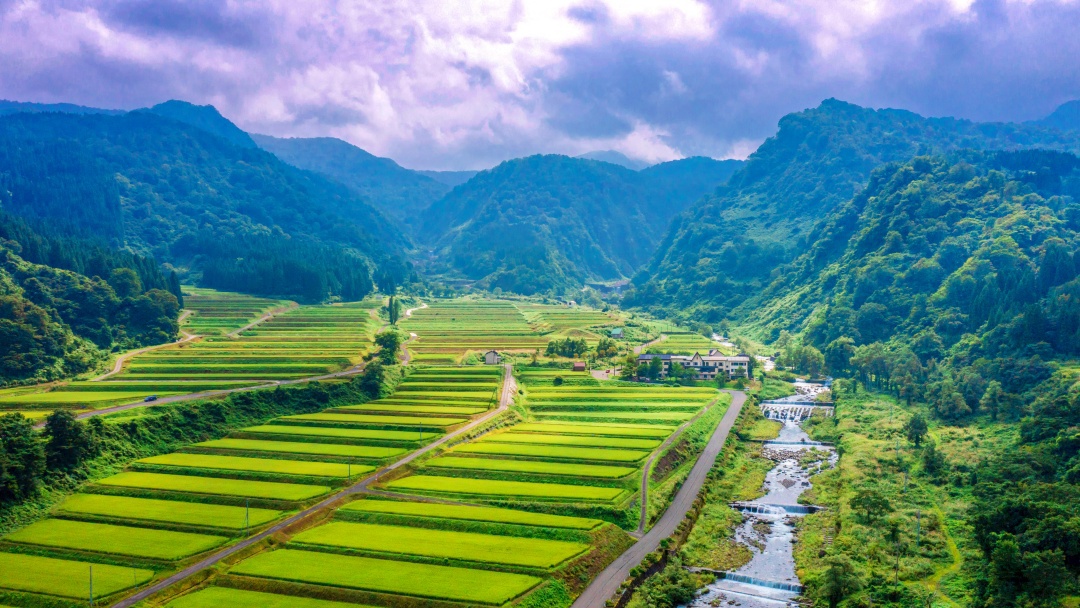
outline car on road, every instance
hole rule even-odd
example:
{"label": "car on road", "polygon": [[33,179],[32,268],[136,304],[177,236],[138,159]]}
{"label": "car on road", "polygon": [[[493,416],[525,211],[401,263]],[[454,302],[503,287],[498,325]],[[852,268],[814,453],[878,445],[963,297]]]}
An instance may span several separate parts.
{"label": "car on road", "polygon": [[144,398],[144,402],[152,402],[157,400],[159,396],[155,395],[151,395]]}

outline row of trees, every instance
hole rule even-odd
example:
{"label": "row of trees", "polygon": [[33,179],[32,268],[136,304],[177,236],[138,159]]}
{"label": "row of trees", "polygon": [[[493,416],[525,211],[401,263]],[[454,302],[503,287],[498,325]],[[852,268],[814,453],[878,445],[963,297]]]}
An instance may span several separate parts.
{"label": "row of trees", "polygon": [[46,472],[61,474],[77,467],[87,459],[97,454],[102,421],[95,417],[90,425],[79,423],[71,412],[60,410],[47,416],[44,432],[40,436],[33,428],[33,423],[19,414],[7,414],[0,417],[0,504],[24,500],[36,494]]}

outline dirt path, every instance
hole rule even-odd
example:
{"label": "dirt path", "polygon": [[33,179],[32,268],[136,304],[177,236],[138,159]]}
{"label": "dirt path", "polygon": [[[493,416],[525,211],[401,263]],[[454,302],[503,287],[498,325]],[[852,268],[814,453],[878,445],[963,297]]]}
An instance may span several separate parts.
{"label": "dirt path", "polygon": [[716,406],[716,399],[709,404],[707,408],[703,409],[676,429],[653,453],[647,461],[643,469],[644,473],[642,478],[641,489],[641,510],[638,529],[631,535],[639,538],[644,535],[647,518],[648,496],[648,482],[651,469],[655,461],[661,454],[666,449],[694,422],[707,412],[711,408]]}
{"label": "dirt path", "polygon": [[665,334],[661,334],[657,339],[647,342],[634,348],[634,354],[639,355],[650,347],[663,341],[669,337]]}
{"label": "dirt path", "polygon": [[603,605],[612,597],[629,575],[632,568],[638,565],[650,553],[658,548],[662,540],[671,536],[696,499],[709,471],[720,453],[735,422],[746,400],[746,394],[740,391],[727,391],[733,396],[732,402],[710,440],[670,505],[652,529],[604,570],[575,601],[571,608],[595,608]]}
{"label": "dirt path", "polygon": [[158,592],[220,562],[224,559],[235,554],[268,537],[284,530],[307,518],[326,510],[335,508],[346,499],[356,494],[367,492],[370,485],[378,480],[381,475],[406,465],[421,456],[443,445],[456,437],[481,425],[506,411],[514,394],[516,385],[510,365],[506,365],[502,394],[498,408],[414,452],[377,472],[374,476],[365,479],[284,520],[262,532],[216,553],[145,589],[114,604],[112,608],[128,608]]}
{"label": "dirt path", "polygon": [[288,306],[276,308],[268,312],[258,319],[240,328],[226,334],[228,338],[237,338],[241,333],[261,324],[271,319],[280,314],[294,310],[299,309],[299,304],[295,302],[290,302]]}
{"label": "dirt path", "polygon": [[[100,381],[117,374],[121,372],[124,364],[132,357],[162,348],[192,341],[200,337],[199,335],[187,333],[181,329],[180,331],[184,337],[176,341],[145,347],[127,352],[119,356],[110,371],[91,379],[91,381]],[[178,323],[182,323],[194,311],[186,310],[178,317]]]}

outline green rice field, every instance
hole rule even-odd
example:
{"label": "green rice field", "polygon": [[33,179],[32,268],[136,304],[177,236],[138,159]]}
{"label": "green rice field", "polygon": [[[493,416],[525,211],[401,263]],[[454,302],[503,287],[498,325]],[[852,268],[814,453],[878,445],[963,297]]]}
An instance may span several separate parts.
{"label": "green rice field", "polygon": [[96,482],[100,485],[147,490],[270,499],[290,501],[306,500],[328,493],[332,488],[325,486],[259,481],[229,479],[141,472],[124,472]]}
{"label": "green rice field", "polygon": [[496,563],[537,568],[551,568],[584,552],[589,547],[583,544],[561,541],[400,526],[344,522],[333,522],[301,533],[293,538],[293,542],[311,545],[321,545],[386,553],[399,553],[429,557],[456,559],[468,561]]}
{"label": "green rice field", "polygon": [[623,495],[625,491],[621,489],[574,485],[512,481],[445,477],[425,475],[418,475],[387,482],[386,487],[397,490],[427,492],[431,493],[485,496],[492,498],[503,497],[528,498],[540,500],[601,501],[611,501]]}
{"label": "green rice field", "polygon": [[177,560],[209,550],[226,542],[227,538],[220,536],[122,526],[108,524],[58,519],[41,520],[6,536],[4,540],[14,543],[163,560]]}
{"label": "green rice field", "polygon": [[247,526],[258,526],[274,520],[281,516],[282,512],[268,509],[250,508],[220,505],[93,494],[75,494],[64,501],[57,509],[60,514],[87,516],[96,516],[147,522],[169,523],[240,530]]}
{"label": "green rice field", "polygon": [[408,442],[416,441],[418,435],[413,431],[405,431],[370,429],[358,429],[310,426],[296,426],[281,424],[270,424],[243,428],[239,431],[245,433],[283,435],[292,436],[349,439],[362,440],[366,439]]}
{"label": "green rice field", "polygon": [[602,412],[590,411],[563,411],[559,412],[537,412],[533,414],[539,419],[544,419],[556,417],[563,419],[578,420],[602,419],[609,420],[680,422],[685,421],[693,416],[693,412],[614,412],[606,411]]}
{"label": "green rice field", "polygon": [[85,600],[88,596],[92,569],[94,593],[98,597],[105,597],[149,581],[155,573],[151,570],[38,556],[12,553],[0,553],[0,589]]}
{"label": "green rice field", "polygon": [[428,518],[480,521],[546,527],[589,530],[597,527],[603,523],[599,520],[529,512],[491,507],[435,504],[429,503],[374,500],[360,500],[345,505],[341,510],[348,511],[370,513],[379,513]]}
{"label": "green rice field", "polygon": [[676,427],[669,427],[646,425],[608,424],[603,423],[587,424],[551,421],[539,423],[523,423],[512,428],[517,432],[557,433],[571,435],[590,435],[621,437],[642,437],[663,438],[669,435]]}
{"label": "green rice field", "polygon": [[317,413],[286,416],[279,419],[289,421],[322,422],[355,425],[386,426],[412,426],[435,427],[446,427],[464,423],[468,419],[462,418],[428,417],[351,414]]}
{"label": "green rice field", "polygon": [[635,472],[637,468],[615,466],[518,460],[446,456],[433,459],[425,463],[426,467],[486,471],[528,473],[533,474],[604,478],[615,479],[625,477]]}
{"label": "green rice field", "polygon": [[489,408],[479,407],[436,405],[406,405],[386,404],[379,401],[367,404],[337,407],[335,410],[343,411],[376,412],[418,414],[433,414],[462,415],[469,416],[485,412]]}
{"label": "green rice field", "polygon": [[337,608],[374,608],[369,606],[288,595],[283,595],[223,587],[208,587],[178,598],[166,605],[170,608]]}
{"label": "green rice field", "polygon": [[261,553],[232,568],[232,574],[358,589],[400,595],[431,598],[490,605],[502,605],[536,586],[542,580],[533,576],[456,567],[433,565],[287,549]]}
{"label": "green rice field", "polygon": [[454,451],[458,453],[483,454],[492,454],[514,456],[536,457],[565,460],[583,460],[625,462],[638,462],[645,459],[649,455],[648,451],[617,449],[537,445],[508,444],[489,442],[474,442],[457,447]]}
{"label": "green rice field", "polygon": [[350,470],[353,475],[363,474],[375,469],[369,466],[309,461],[298,461],[187,453],[173,453],[141,459],[135,462],[142,464],[171,467],[213,469],[232,471],[271,473],[290,475],[344,478],[348,477]]}
{"label": "green rice field", "polygon": [[615,437],[580,436],[572,435],[533,433],[529,432],[514,432],[514,428],[508,432],[495,434],[484,437],[480,441],[487,442],[544,445],[556,445],[619,448],[652,450],[660,445],[661,441],[657,439],[638,439]]}
{"label": "green rice field", "polygon": [[[234,450],[348,457],[356,458],[383,459],[403,454],[406,450],[400,448],[388,447],[322,443],[261,440],[227,438],[197,443],[192,447],[220,450]],[[416,436],[412,433],[408,433],[411,438]]]}

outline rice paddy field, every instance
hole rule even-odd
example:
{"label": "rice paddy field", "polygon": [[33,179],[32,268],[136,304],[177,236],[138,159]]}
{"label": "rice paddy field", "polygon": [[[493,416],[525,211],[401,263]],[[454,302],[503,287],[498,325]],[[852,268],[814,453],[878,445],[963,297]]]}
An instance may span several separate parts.
{"label": "rice paddy field", "polygon": [[648,348],[648,353],[664,353],[690,355],[699,352],[704,355],[712,349],[716,349],[727,355],[735,355],[734,350],[704,336],[682,329],[670,328],[663,333],[668,338]]}
{"label": "rice paddy field", "polygon": [[208,336],[225,334],[251,323],[265,314],[274,310],[287,308],[295,303],[284,300],[276,300],[223,291],[186,286],[182,289],[184,297],[184,309],[192,312],[185,320],[183,329],[189,333]]}

